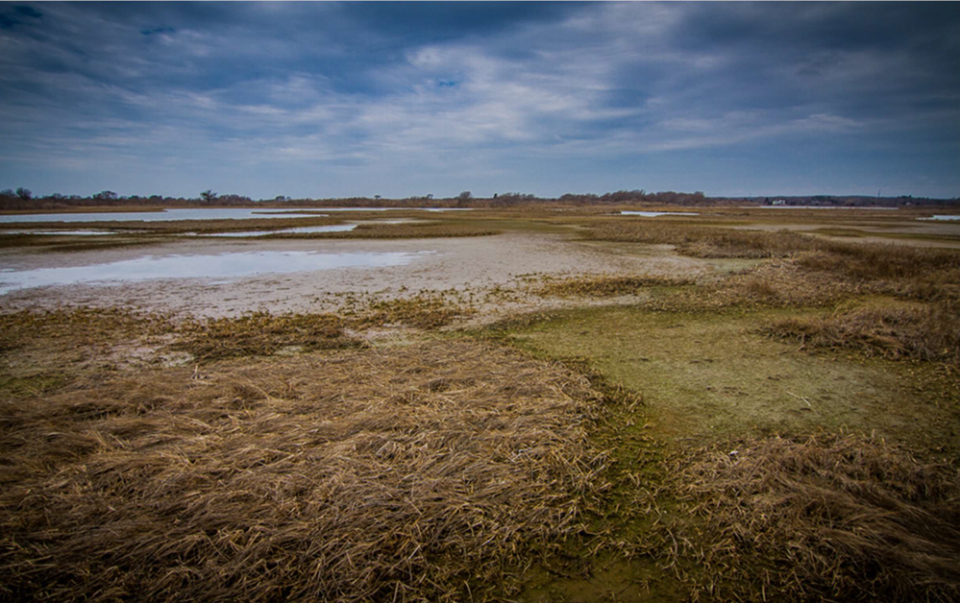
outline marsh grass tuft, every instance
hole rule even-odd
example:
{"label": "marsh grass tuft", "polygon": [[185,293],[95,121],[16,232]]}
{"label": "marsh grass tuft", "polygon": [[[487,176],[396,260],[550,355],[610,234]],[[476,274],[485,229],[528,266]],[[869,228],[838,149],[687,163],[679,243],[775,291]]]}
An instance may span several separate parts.
{"label": "marsh grass tuft", "polygon": [[564,297],[612,297],[628,295],[634,295],[646,288],[662,286],[674,287],[691,284],[693,280],[680,277],[660,276],[651,275],[639,276],[599,275],[569,278],[558,280],[548,280],[538,288],[534,289],[534,294],[545,297],[549,296]]}
{"label": "marsh grass tuft", "polygon": [[296,314],[276,315],[264,312],[258,312],[235,318],[214,318],[203,320],[186,320],[177,326],[177,338],[172,349],[187,351],[200,361],[208,361],[237,356],[270,355],[285,347],[296,346],[304,351],[359,346],[359,342],[346,336],[343,330],[343,321],[335,315],[323,314]]}
{"label": "marsh grass tuft", "polygon": [[960,363],[960,313],[952,306],[941,303],[919,307],[861,308],[826,318],[812,317],[792,317],[773,322],[761,331],[772,336],[798,341],[813,348],[842,349],[853,349],[870,356],[878,356],[895,360],[906,359]]}
{"label": "marsh grass tuft", "polygon": [[777,437],[745,440],[679,454],[673,461],[673,485],[681,520],[662,522],[646,536],[653,549],[703,598],[723,600],[956,601],[960,595],[960,512],[960,481],[955,468],[918,461],[913,453],[867,436],[835,435],[790,439]]}
{"label": "marsh grass tuft", "polygon": [[401,325],[423,329],[436,329],[450,324],[457,319],[471,316],[476,312],[475,308],[461,300],[449,299],[441,293],[423,292],[413,296],[393,299],[380,299],[374,300],[348,320],[352,327],[363,328],[374,326]]}
{"label": "marsh grass tuft", "polygon": [[135,312],[118,308],[97,308],[79,307],[37,312],[28,310],[0,314],[0,352],[15,350],[37,340],[64,340],[73,345],[86,345],[109,342],[168,331],[172,324],[167,317],[152,313]]}

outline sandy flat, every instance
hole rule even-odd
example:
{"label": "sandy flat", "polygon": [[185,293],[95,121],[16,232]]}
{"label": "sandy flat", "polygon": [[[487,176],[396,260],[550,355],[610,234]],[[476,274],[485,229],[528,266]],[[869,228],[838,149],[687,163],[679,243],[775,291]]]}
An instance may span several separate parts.
{"label": "sandy flat", "polygon": [[39,253],[21,250],[4,251],[0,256],[3,269],[20,271],[44,268],[104,264],[147,256],[162,257],[167,255],[200,256],[234,252],[265,251],[308,251],[322,253],[375,252],[405,252],[418,254],[407,266],[327,269],[283,274],[265,274],[219,282],[196,278],[177,278],[105,285],[78,284],[14,290],[0,297],[0,310],[84,305],[97,307],[114,306],[208,316],[235,315],[250,311],[324,311],[341,307],[349,294],[375,294],[386,298],[409,295],[422,290],[435,291],[450,290],[484,292],[497,287],[515,287],[523,275],[560,276],[590,273],[655,274],[709,274],[717,269],[710,262],[678,256],[665,246],[616,246],[578,242],[559,235],[514,233],[483,237],[403,240],[201,240],[140,247],[66,253]]}

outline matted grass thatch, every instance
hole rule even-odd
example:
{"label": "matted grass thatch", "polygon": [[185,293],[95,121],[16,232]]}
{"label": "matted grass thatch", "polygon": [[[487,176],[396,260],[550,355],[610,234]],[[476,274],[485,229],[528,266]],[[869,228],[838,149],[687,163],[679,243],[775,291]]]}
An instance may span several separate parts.
{"label": "matted grass thatch", "polygon": [[793,439],[757,438],[678,455],[671,470],[680,521],[664,521],[650,535],[653,548],[673,571],[694,587],[694,599],[721,600],[849,601],[915,601],[948,602],[960,600],[960,478],[955,467],[918,461],[911,452],[862,435],[835,435]]}
{"label": "matted grass thatch", "polygon": [[402,347],[332,350],[290,358],[226,360],[203,367],[117,372],[82,387],[26,398],[11,398],[0,406],[0,600],[110,601],[125,600],[362,601],[480,600],[511,593],[532,549],[554,545],[580,529],[581,509],[596,491],[604,458],[587,444],[586,429],[598,397],[584,377],[555,363],[532,360],[491,343],[436,341]]}

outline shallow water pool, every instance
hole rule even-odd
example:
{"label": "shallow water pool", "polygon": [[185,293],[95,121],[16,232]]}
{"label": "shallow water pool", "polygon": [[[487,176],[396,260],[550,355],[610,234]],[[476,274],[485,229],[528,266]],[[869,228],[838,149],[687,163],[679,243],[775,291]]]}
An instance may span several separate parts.
{"label": "shallow water pool", "polygon": [[625,215],[647,217],[655,217],[663,215],[687,215],[691,216],[700,214],[693,212],[669,212],[647,211],[621,211],[620,214]]}
{"label": "shallow water pool", "polygon": [[249,237],[264,236],[276,234],[302,234],[332,232],[344,232],[354,230],[357,225],[336,225],[324,226],[300,227],[269,231],[251,231],[229,232],[205,234],[201,236],[224,237]]}
{"label": "shallow water pool", "polygon": [[369,268],[405,265],[430,252],[375,252],[329,253],[290,251],[261,251],[257,252],[234,252],[209,255],[192,255],[146,256],[130,260],[85,266],[46,268],[27,270],[0,270],[0,295],[16,290],[40,287],[79,284],[113,285],[162,279],[185,278],[206,278],[213,283],[262,274],[283,274],[345,268]]}

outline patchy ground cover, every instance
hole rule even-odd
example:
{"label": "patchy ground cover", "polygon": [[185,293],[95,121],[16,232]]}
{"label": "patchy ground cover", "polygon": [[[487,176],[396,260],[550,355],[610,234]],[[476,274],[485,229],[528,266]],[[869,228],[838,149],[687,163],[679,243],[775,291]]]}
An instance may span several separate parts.
{"label": "patchy ground cover", "polygon": [[[213,360],[204,347],[198,366],[110,366],[98,361],[74,366],[69,383],[49,383],[42,388],[23,387],[30,367],[6,363],[0,437],[1,597],[5,600],[344,600],[479,600],[516,591],[525,556],[549,548],[580,529],[582,508],[597,493],[603,458],[585,436],[599,398],[587,379],[558,364],[531,359],[490,343],[437,339],[390,347],[357,346],[295,355],[251,356],[252,348],[240,345],[229,360]],[[60,340],[78,353],[105,360],[103,341],[78,340],[74,333],[54,328],[3,353],[41,357],[47,339]],[[61,316],[92,333],[99,327],[82,323],[118,320],[133,331],[115,331],[111,343],[133,345],[130,334],[158,333],[157,325],[143,325],[128,316]],[[265,334],[285,342],[306,327],[303,319],[261,326]],[[197,348],[192,326],[185,331],[191,351]],[[228,328],[224,321],[208,325],[208,333]],[[321,339],[335,335],[324,319]],[[53,356],[50,365],[76,359]],[[253,325],[235,320],[237,332]]]}
{"label": "patchy ground cover", "polygon": [[[186,283],[84,290],[83,296],[55,290],[5,298],[0,328],[0,600],[130,600],[219,599],[621,601],[953,601],[959,596],[960,486],[960,351],[957,338],[960,256],[952,251],[843,243],[808,234],[737,230],[734,225],[777,224],[758,210],[710,209],[696,217],[621,218],[606,211],[467,212],[401,228],[501,232],[487,237],[433,240],[425,262],[391,271],[345,272],[325,278],[266,278],[207,288]],[[417,247],[420,240],[308,240],[190,242],[191,249]],[[902,216],[840,212],[826,221],[843,233],[860,227],[901,229]],[[85,261],[82,254],[43,254],[6,249],[1,252],[25,266],[52,261]],[[790,213],[790,220],[823,229],[823,212]],[[40,313],[44,297],[67,307]],[[87,299],[100,309],[69,309]],[[173,309],[171,296],[190,302]]]}

